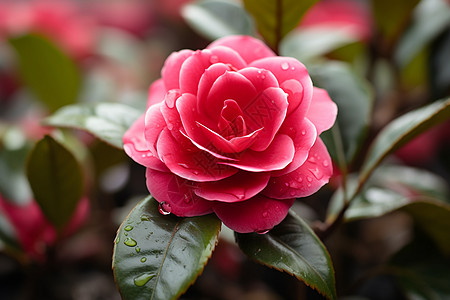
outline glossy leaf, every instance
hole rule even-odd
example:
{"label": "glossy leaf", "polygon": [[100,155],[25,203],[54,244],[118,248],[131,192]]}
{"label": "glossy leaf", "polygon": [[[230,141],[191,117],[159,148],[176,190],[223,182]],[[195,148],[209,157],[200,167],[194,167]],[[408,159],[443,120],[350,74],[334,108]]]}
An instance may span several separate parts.
{"label": "glossy leaf", "polygon": [[38,35],[31,34],[12,38],[11,37],[10,42],[14,49],[17,55],[20,67],[21,76],[27,86],[35,95],[38,99],[42,102],[52,111],[69,104],[76,102],[81,86],[81,77],[75,63],[63,52],[47,39]]}
{"label": "glossy leaf", "polygon": [[450,25],[450,8],[445,0],[438,0],[436,1],[421,1],[415,11],[413,23],[408,29],[406,33],[401,38],[395,52],[394,57],[396,63],[402,67],[405,67],[412,59],[416,55],[428,44],[441,33]]}
{"label": "glossy leaf", "polygon": [[27,167],[27,176],[36,201],[39,205],[47,218],[57,229],[61,230],[70,219],[83,193],[83,176],[81,168],[73,154],[50,136],[46,136],[36,143],[29,156]]}
{"label": "glossy leaf", "polygon": [[280,55],[293,57],[304,63],[318,57],[326,54],[341,47],[357,41],[355,37],[350,34],[346,28],[326,27],[318,26],[318,28],[304,28],[293,31],[285,37],[280,46]]}
{"label": "glossy leaf", "polygon": [[115,242],[112,265],[117,286],[124,300],[131,299],[135,300],[146,299],[175,299],[185,292],[203,270],[217,242],[221,224],[220,220],[213,214],[199,217],[181,218],[170,215],[163,215],[159,212],[158,202],[149,197],[138,203],[123,222],[118,231]]}
{"label": "glossy leaf", "polygon": [[361,170],[360,177],[360,181],[364,182],[387,155],[398,149],[412,139],[433,126],[438,124],[450,118],[450,97],[449,99],[437,101],[424,107],[415,110],[401,116],[390,123],[379,133],[372,144]]}
{"label": "glossy leaf", "polygon": [[68,127],[86,130],[100,139],[118,148],[123,147],[122,137],[126,131],[141,114],[139,110],[121,103],[93,103],[89,104],[79,104],[67,106],[59,110],[49,117],[45,119],[45,124],[58,127]]}
{"label": "glossy leaf", "polygon": [[245,7],[253,16],[256,21],[257,27],[260,33],[272,48],[276,49],[284,36],[297,26],[305,13],[317,0],[305,0],[301,1],[295,0],[243,0]]}
{"label": "glossy leaf", "polygon": [[[338,105],[338,113],[337,117],[336,128],[339,132],[334,131],[329,131],[325,133],[325,138],[327,145],[336,150],[336,145],[329,145],[335,143],[336,140],[341,143],[347,163],[350,163],[355,156],[366,136],[371,117],[373,102],[373,95],[368,83],[362,78],[356,75],[347,64],[338,62],[329,62],[325,64],[314,65],[309,68],[310,74],[315,85],[327,90],[331,98]],[[331,151],[332,159],[337,162],[337,155],[336,151]]]}
{"label": "glossy leaf", "polygon": [[334,276],[334,270],[331,259],[325,247],[319,239],[305,222],[297,216],[291,212],[284,221],[266,234],[259,234],[255,233],[243,234],[236,233],[236,239],[239,246],[246,255],[260,263],[278,270],[287,272],[301,280],[307,285],[315,289],[320,293],[329,299],[336,299],[335,283]]}
{"label": "glossy leaf", "polygon": [[201,35],[208,39],[213,40],[229,35],[253,35],[255,32],[254,26],[251,19],[242,6],[232,1],[216,0],[208,0],[206,1],[199,1],[188,4],[182,8],[182,15],[188,24]]}
{"label": "glossy leaf", "polygon": [[376,25],[381,34],[391,40],[401,33],[402,31],[408,23],[410,17],[415,7],[421,0],[398,0],[394,1],[388,0],[371,0],[372,5],[372,9]]}

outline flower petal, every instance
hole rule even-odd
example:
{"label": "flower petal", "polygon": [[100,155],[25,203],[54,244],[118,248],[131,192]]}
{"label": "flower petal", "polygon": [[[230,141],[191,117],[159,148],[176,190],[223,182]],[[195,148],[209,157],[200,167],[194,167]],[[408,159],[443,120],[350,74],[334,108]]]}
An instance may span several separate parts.
{"label": "flower petal", "polygon": [[127,131],[123,137],[124,149],[128,156],[130,156],[133,160],[142,165],[147,167],[151,167],[158,170],[164,171],[168,170],[160,160],[149,149],[146,142],[144,134],[145,122],[144,124],[145,115],[144,113]]}
{"label": "flower petal", "polygon": [[179,80],[181,93],[190,93],[196,95],[198,90],[199,82],[206,69],[207,69],[212,65],[216,63],[222,63],[228,65],[237,70],[244,68],[246,65],[245,61],[232,49],[225,47],[216,47],[213,49],[197,50],[184,62],[181,68]]}
{"label": "flower petal", "polygon": [[181,217],[197,216],[207,214],[212,212],[212,202],[202,199],[193,193],[193,183],[185,179],[179,177],[169,172],[162,172],[148,168],[146,169],[147,187],[151,195],[160,203],[164,203],[167,211]]}
{"label": "flower petal", "polygon": [[166,60],[163,67],[161,72],[162,78],[164,82],[165,88],[166,90],[175,89],[180,89],[179,81],[180,75],[180,70],[183,64],[189,57],[193,55],[194,51],[190,50],[180,50],[182,51],[172,53]]}
{"label": "flower petal", "polygon": [[295,199],[277,200],[266,197],[260,194],[259,194],[254,197],[244,201],[232,203],[227,203],[215,202],[213,209],[216,214],[226,226],[235,231],[240,233],[259,232],[265,232],[281,222],[286,216]]}
{"label": "flower petal", "polygon": [[196,195],[208,200],[214,200],[224,202],[234,202],[246,200],[256,195],[265,188],[269,180],[270,176],[270,172],[262,173],[250,173],[241,171],[234,175],[219,181],[211,182],[200,182],[195,190]]}
{"label": "flower petal", "polygon": [[[276,78],[277,78],[281,88],[283,88],[288,95],[288,100],[289,104],[288,113],[289,114],[295,110],[300,106],[306,112],[312,99],[313,87],[311,79],[305,66],[296,59],[288,57],[273,57],[265,58],[255,61],[248,66],[265,69],[271,71]],[[296,81],[301,85],[297,86],[291,82],[288,84],[283,85],[284,81],[292,80]],[[303,97],[298,97],[300,90],[302,93]]]}
{"label": "flower petal", "polygon": [[212,49],[218,46],[225,46],[235,50],[246,62],[248,64],[256,60],[267,57],[271,57],[275,56],[275,53],[261,41],[252,37],[248,36],[238,36],[228,36],[217,40],[209,45],[208,48]]}
{"label": "flower petal", "polygon": [[244,151],[241,155],[237,157],[238,162],[219,162],[219,164],[236,167],[237,168],[245,171],[256,172],[260,172],[280,170],[286,167],[293,159],[295,150],[293,140],[288,136],[283,134],[279,134],[274,139],[270,146],[264,151],[254,151],[250,150]]}
{"label": "flower petal", "polygon": [[186,179],[199,182],[220,180],[230,176],[238,172],[238,170],[231,167],[218,164],[218,159],[207,152],[199,150],[195,151],[191,151],[180,146],[180,144],[176,141],[167,128],[164,128],[158,138],[157,147],[158,154],[160,158],[170,170],[170,171],[179,176]]}
{"label": "flower petal", "polygon": [[154,156],[157,156],[156,144],[159,136],[161,132],[166,126],[165,121],[160,109],[161,104],[155,104],[147,109],[145,116],[145,125],[144,134],[148,149],[149,149]]}
{"label": "flower petal", "polygon": [[310,151],[308,159],[304,164],[294,171],[279,177],[271,177],[266,189],[263,190],[262,194],[271,198],[278,199],[285,199],[295,197],[295,198],[308,196],[318,191],[321,187],[327,183],[333,172],[332,168],[331,159],[324,144],[319,137]]}
{"label": "flower petal", "polygon": [[320,134],[324,131],[330,129],[333,125],[336,119],[337,113],[337,106],[330,98],[326,90],[314,87],[313,92],[313,98],[306,117],[314,124],[317,130],[318,134]]}
{"label": "flower petal", "polygon": [[149,91],[148,93],[147,108],[155,104],[159,103],[163,101],[166,93],[166,90],[163,79],[158,79],[150,85]]}
{"label": "flower petal", "polygon": [[261,91],[267,89],[265,88],[274,87],[279,87],[279,85],[278,81],[273,74],[269,71],[252,67],[248,67],[238,71],[239,74],[241,74],[251,81],[256,90]]}

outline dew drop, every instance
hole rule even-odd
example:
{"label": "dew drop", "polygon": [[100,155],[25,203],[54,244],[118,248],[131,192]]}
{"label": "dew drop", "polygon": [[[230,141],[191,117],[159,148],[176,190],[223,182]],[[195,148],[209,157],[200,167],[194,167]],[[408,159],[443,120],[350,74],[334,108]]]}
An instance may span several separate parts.
{"label": "dew drop", "polygon": [[145,257],[143,257],[139,260],[143,263],[147,261],[147,258]]}
{"label": "dew drop", "polygon": [[294,190],[293,189],[290,193],[290,196],[294,197],[296,194]]}
{"label": "dew drop", "polygon": [[210,63],[213,64],[218,63],[219,61],[219,60],[218,56],[214,55],[213,54],[210,58]]}
{"label": "dew drop", "polygon": [[189,166],[186,164],[182,163],[178,163],[178,165],[186,169],[189,169]]}
{"label": "dew drop", "polygon": [[281,69],[284,70],[288,70],[289,68],[289,64],[287,62],[283,62],[281,65]]}
{"label": "dew drop", "polygon": [[149,152],[145,155],[148,157],[152,157],[153,155],[153,154]]}
{"label": "dew drop", "polygon": [[297,180],[299,183],[303,182],[303,178],[299,176],[297,179]]}
{"label": "dew drop", "polygon": [[123,229],[126,231],[131,231],[133,228],[133,226],[129,225],[128,225]]}
{"label": "dew drop", "polygon": [[167,126],[167,127],[171,132],[173,129],[173,124],[172,123],[168,123]]}
{"label": "dew drop", "polygon": [[145,215],[141,215],[140,219],[142,220],[140,221],[149,221],[150,220],[149,216]]}
{"label": "dew drop", "polygon": [[303,129],[301,132],[302,135],[306,135],[306,130]]}
{"label": "dew drop", "polygon": [[310,172],[316,177],[316,179],[320,180],[323,176],[323,174],[320,169],[316,167],[317,168],[311,169],[310,168]]}
{"label": "dew drop", "polygon": [[195,170],[194,170],[191,172],[195,175],[198,175],[199,173],[199,171]]}
{"label": "dew drop", "polygon": [[167,203],[163,201],[159,205],[159,212],[163,215],[169,215],[171,212],[171,208],[170,204]]}
{"label": "dew drop", "polygon": [[257,73],[258,73],[257,78],[264,80],[266,77],[266,76],[263,72],[262,70],[258,70]]}
{"label": "dew drop", "polygon": [[285,184],[286,187],[289,187],[289,183],[287,181]]}
{"label": "dew drop", "polygon": [[269,229],[265,229],[267,230],[261,230],[255,232],[258,234],[265,234],[269,232],[271,230]]}
{"label": "dew drop", "polygon": [[307,160],[310,162],[314,164],[316,163],[316,158],[312,156]]}
{"label": "dew drop", "polygon": [[264,214],[262,214],[264,218],[267,218],[269,214],[266,210],[265,212],[262,213]]}
{"label": "dew drop", "polygon": [[146,154],[143,154],[141,155],[143,159],[144,158],[146,157]]}
{"label": "dew drop", "polygon": [[328,167],[329,166],[329,162],[326,160],[325,159],[322,163],[324,167]]}
{"label": "dew drop", "polygon": [[140,287],[143,286],[155,276],[155,274],[151,273],[145,273],[135,278],[134,279],[134,283],[135,285]]}
{"label": "dew drop", "polygon": [[140,247],[136,246],[135,249],[135,250],[138,254],[140,251]]}
{"label": "dew drop", "polygon": [[121,239],[117,236],[115,240],[115,244],[118,244],[120,240]]}
{"label": "dew drop", "polygon": [[309,176],[306,177],[306,178],[308,182],[312,182],[313,179]]}
{"label": "dew drop", "polygon": [[291,67],[291,70],[294,71],[295,69],[295,67]]}
{"label": "dew drop", "polygon": [[127,237],[124,242],[124,244],[130,247],[133,247],[137,245],[137,242],[133,239],[129,237]]}
{"label": "dew drop", "polygon": [[188,204],[189,203],[191,202],[191,198],[188,194],[184,194],[183,198],[184,202]]}

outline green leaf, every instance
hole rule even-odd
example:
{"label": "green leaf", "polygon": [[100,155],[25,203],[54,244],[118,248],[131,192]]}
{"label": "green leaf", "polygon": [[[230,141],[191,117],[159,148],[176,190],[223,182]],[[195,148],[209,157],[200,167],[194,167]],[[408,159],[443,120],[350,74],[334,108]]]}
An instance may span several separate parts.
{"label": "green leaf", "polygon": [[19,61],[21,76],[28,88],[34,93],[36,97],[52,111],[69,104],[76,102],[81,84],[81,77],[77,68],[73,61],[47,39],[38,35],[30,34],[12,38],[11,37],[10,42],[16,53]]}
{"label": "green leaf", "polygon": [[424,107],[415,110],[403,115],[389,123],[377,136],[372,144],[361,169],[360,178],[360,182],[365,182],[374,170],[382,161],[386,156],[398,149],[406,143],[433,126],[438,124],[450,118],[450,97],[449,99],[437,101]]}
{"label": "green leaf", "polygon": [[139,110],[121,103],[91,103],[87,104],[79,104],[71,105],[61,108],[51,116],[45,119],[44,122],[47,125],[59,127],[68,127],[86,130],[100,139],[118,148],[122,148],[123,144],[122,137],[135,120],[142,114]]}
{"label": "green leaf", "polygon": [[438,0],[436,1],[422,1],[416,8],[414,16],[414,21],[400,40],[394,54],[394,58],[397,64],[401,67],[405,67],[413,58],[416,55],[437,36],[445,30],[450,23],[450,9],[447,2],[443,0]]}
{"label": "green leaf", "polygon": [[259,32],[272,48],[277,51],[278,46],[284,36],[297,26],[305,13],[317,0],[305,0],[301,1],[295,0],[243,0],[245,7],[253,16],[256,21]]}
{"label": "green leaf", "polygon": [[388,0],[371,0],[373,13],[376,25],[381,34],[391,40],[398,36],[405,28],[412,13],[415,7],[421,0],[398,0],[394,1]]}
{"label": "green leaf", "polygon": [[147,197],[134,208],[121,225],[116,236],[112,264],[116,283],[124,300],[131,299],[135,300],[146,299],[175,299],[185,292],[201,273],[217,242],[221,224],[220,220],[213,214],[199,217],[183,218],[159,213],[158,203],[152,197]]}
{"label": "green leaf", "polygon": [[208,0],[206,1],[198,1],[185,5],[182,10],[182,15],[187,23],[202,36],[208,39],[213,40],[230,35],[254,35],[255,31],[254,26],[250,17],[241,5],[232,1],[216,0]]}
{"label": "green leaf", "polygon": [[306,223],[296,215],[290,212],[284,221],[266,234],[260,234],[254,233],[244,234],[236,233],[236,239],[239,246],[246,255],[260,263],[278,270],[286,272],[294,276],[329,299],[337,299],[335,288],[334,271],[331,259],[325,247],[320,240]]}
{"label": "green leaf", "polygon": [[293,57],[304,63],[313,59],[321,56],[351,43],[357,42],[357,39],[353,36],[349,34],[348,30],[334,27],[324,27],[320,26],[320,28],[304,28],[293,31],[285,37],[280,46],[280,55]]}
{"label": "green leaf", "polygon": [[83,192],[83,176],[81,168],[73,154],[50,136],[46,136],[36,143],[29,156],[27,167],[27,176],[36,201],[49,221],[59,230],[63,229],[72,216],[74,211]]}
{"label": "green leaf", "polygon": [[336,139],[342,146],[346,162],[350,163],[356,155],[366,136],[370,122],[373,104],[373,94],[368,83],[354,72],[348,64],[337,62],[329,62],[324,64],[314,65],[309,68],[309,71],[315,86],[326,89],[332,100],[338,105],[338,113],[335,131],[332,130],[325,133],[323,138],[327,140],[327,146],[330,145],[332,149],[336,149],[336,151],[331,151],[331,155],[334,161],[337,161],[337,152]]}

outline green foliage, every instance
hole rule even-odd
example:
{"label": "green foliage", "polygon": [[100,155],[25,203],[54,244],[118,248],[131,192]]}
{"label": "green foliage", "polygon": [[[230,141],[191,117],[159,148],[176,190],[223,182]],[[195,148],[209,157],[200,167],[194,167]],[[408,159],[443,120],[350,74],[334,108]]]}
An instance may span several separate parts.
{"label": "green foliage", "polygon": [[184,6],[182,11],[182,15],[188,24],[200,34],[206,38],[213,40],[229,35],[254,35],[255,29],[252,20],[242,6],[232,1],[216,0],[209,0],[205,1],[197,1]]}
{"label": "green foliage", "polygon": [[81,168],[74,155],[66,148],[50,136],[46,136],[36,143],[29,156],[27,167],[27,176],[36,201],[39,205],[47,218],[58,230],[62,230],[71,218],[78,203],[83,193],[83,176]]}
{"label": "green foliage", "polygon": [[[351,163],[365,139],[371,118],[373,103],[373,94],[367,81],[353,72],[349,65],[339,62],[327,62],[327,63],[316,65],[312,65],[309,70],[315,86],[323,88],[328,92],[331,98],[338,105],[338,111],[337,120],[333,128],[322,135],[333,159],[341,166]],[[343,162],[338,159],[342,157]]]}
{"label": "green foliage", "polygon": [[160,214],[158,210],[158,204],[152,197],[148,197],[139,202],[123,222],[119,229],[116,237],[112,264],[117,285],[124,300],[131,299],[135,300],[144,299],[175,299],[185,292],[201,273],[209,258],[218,240],[221,223],[214,215],[186,218]]}
{"label": "green foliage", "polygon": [[122,138],[124,134],[133,123],[141,114],[139,110],[121,103],[92,103],[90,104],[80,104],[70,105],[60,109],[51,116],[45,119],[45,124],[50,126],[75,128],[85,130],[113,146],[121,149],[123,145]]}
{"label": "green foliage", "polygon": [[283,222],[264,235],[255,233],[243,234],[236,233],[236,239],[239,246],[246,255],[260,263],[278,270],[287,272],[301,280],[307,285],[315,289],[320,293],[329,299],[337,299],[335,288],[334,269],[329,255],[325,247],[320,240],[306,223],[299,217],[292,213],[290,213]]}
{"label": "green foliage", "polygon": [[253,16],[256,22],[257,26],[259,32],[271,47],[276,51],[283,37],[284,37],[293,29],[297,26],[305,13],[317,0],[306,0],[302,1],[292,0],[243,0],[245,7]]}
{"label": "green foliage", "polygon": [[51,42],[45,38],[41,36],[33,34],[10,38],[10,43],[13,47],[17,55],[20,67],[21,76],[25,84],[35,95],[38,99],[52,111],[69,104],[76,102],[81,86],[81,77],[75,63]]}

